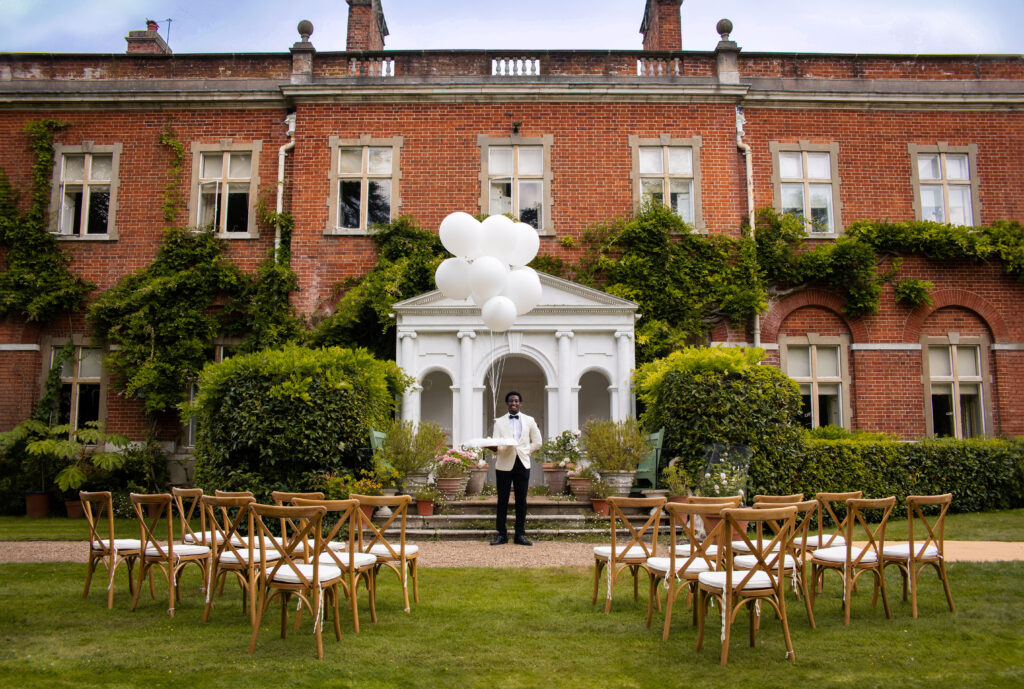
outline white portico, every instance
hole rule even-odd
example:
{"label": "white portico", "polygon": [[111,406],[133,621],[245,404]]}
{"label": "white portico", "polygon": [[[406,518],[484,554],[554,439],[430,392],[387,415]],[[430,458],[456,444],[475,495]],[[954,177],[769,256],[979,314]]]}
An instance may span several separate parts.
{"label": "white portico", "polygon": [[[395,304],[393,309],[397,322],[397,363],[417,381],[402,400],[402,419],[415,421],[426,420],[438,422],[456,445],[468,439],[489,435],[496,409],[504,414],[504,393],[513,389],[523,393],[523,412],[535,417],[546,439],[566,429],[578,429],[588,418],[623,419],[635,410],[630,381],[634,363],[634,328],[637,304],[566,280],[541,273],[542,297],[538,306],[522,317],[505,333],[492,333],[481,321],[480,308],[467,300],[452,300],[435,290]],[[492,394],[492,380],[499,390]]]}

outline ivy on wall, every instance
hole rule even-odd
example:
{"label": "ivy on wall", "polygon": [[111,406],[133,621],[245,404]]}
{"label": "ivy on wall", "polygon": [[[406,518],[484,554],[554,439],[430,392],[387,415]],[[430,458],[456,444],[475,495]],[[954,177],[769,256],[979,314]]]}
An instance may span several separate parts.
{"label": "ivy on wall", "polygon": [[56,238],[45,227],[45,214],[50,200],[51,180],[55,158],[53,140],[56,133],[66,127],[65,123],[47,119],[29,123],[26,128],[35,158],[32,170],[32,186],[29,210],[19,214],[14,190],[5,174],[0,171],[0,248],[5,249],[5,267],[0,274],[0,319],[10,315],[19,315],[28,321],[48,322],[61,314],[79,309],[93,286],[71,272],[69,257],[62,251]]}

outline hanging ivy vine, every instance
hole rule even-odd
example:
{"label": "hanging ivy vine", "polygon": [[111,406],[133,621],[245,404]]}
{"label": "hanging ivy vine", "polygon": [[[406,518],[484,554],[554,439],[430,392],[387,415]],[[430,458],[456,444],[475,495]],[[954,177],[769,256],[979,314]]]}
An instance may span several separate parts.
{"label": "hanging ivy vine", "polygon": [[165,222],[174,223],[177,212],[185,203],[181,192],[185,155],[185,146],[179,139],[176,132],[169,122],[161,134],[159,142],[171,152],[171,160],[166,173],[166,181],[162,189],[162,215]]}
{"label": "hanging ivy vine", "polygon": [[52,176],[55,160],[53,141],[55,134],[66,127],[65,123],[50,118],[29,123],[26,127],[30,145],[35,157],[32,168],[32,185],[29,209],[24,213],[18,213],[16,194],[6,175],[0,171],[0,245],[5,251],[6,268],[0,274],[0,319],[10,315],[18,315],[31,322],[48,322],[62,313],[79,309],[93,286],[70,271],[70,259],[61,249],[57,240],[45,227],[45,217],[50,197]]}

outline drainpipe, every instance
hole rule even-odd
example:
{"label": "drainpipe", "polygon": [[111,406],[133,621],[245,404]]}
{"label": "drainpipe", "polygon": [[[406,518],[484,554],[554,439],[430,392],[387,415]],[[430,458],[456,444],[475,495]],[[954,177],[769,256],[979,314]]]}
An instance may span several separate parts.
{"label": "drainpipe", "polygon": [[[750,145],[742,140],[745,134],[744,129],[745,120],[744,109],[742,105],[735,105],[736,127],[736,141],[738,149],[742,151],[745,160],[746,176],[748,220],[752,239],[756,239],[753,181],[752,152]],[[760,347],[760,315],[755,313],[753,321],[753,347]]]}
{"label": "drainpipe", "polygon": [[[293,149],[295,145],[294,135],[295,131],[296,113],[291,113],[286,116],[285,122],[288,126],[287,135],[290,141],[279,148],[278,159],[278,173],[277,188],[276,213],[281,214],[283,210],[283,194],[285,170],[285,164],[287,153]],[[278,252],[281,242],[281,229],[278,223],[275,232],[274,251],[275,263],[278,259]]]}

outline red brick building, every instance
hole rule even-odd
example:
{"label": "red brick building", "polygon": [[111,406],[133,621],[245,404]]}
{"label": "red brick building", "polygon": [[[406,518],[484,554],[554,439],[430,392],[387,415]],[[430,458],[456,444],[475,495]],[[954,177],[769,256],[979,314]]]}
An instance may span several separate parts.
{"label": "red brick building", "polygon": [[[233,262],[251,272],[276,241],[273,233],[256,227],[254,205],[262,192],[272,201],[283,178],[283,207],[294,214],[293,265],[301,281],[294,303],[305,314],[325,305],[337,281],[364,273],[376,263],[367,225],[406,213],[428,228],[456,209],[476,214],[511,211],[539,229],[542,253],[576,257],[562,241],[603,220],[630,213],[646,193],[665,200],[700,231],[738,236],[742,221],[763,205],[804,213],[814,242],[830,242],[856,219],[936,219],[969,226],[1024,218],[1024,61],[1020,55],[931,56],[746,53],[730,39],[731,23],[719,22],[721,40],[713,52],[681,51],[679,0],[648,0],[642,21],[643,51],[405,51],[384,49],[387,28],[379,0],[351,0],[347,51],[317,53],[308,21],[299,25],[300,41],[280,53],[174,55],[151,22],[147,30],[130,32],[126,54],[0,54],[0,163],[17,189],[30,186],[32,160],[25,123],[51,116],[70,125],[58,134],[49,225],[72,258],[72,269],[103,290],[154,259],[164,225],[161,202],[170,157],[159,136],[169,123],[187,148],[178,225],[215,225]],[[805,388],[811,421],[917,437],[939,432],[963,435],[1024,435],[1024,287],[996,265],[955,265],[908,257],[903,274],[934,281],[934,306],[912,309],[896,304],[888,286],[877,316],[845,318],[838,295],[811,289],[776,302],[749,333],[718,326],[713,341],[757,342]],[[141,438],[146,427],[140,406],[111,392],[81,313],[40,327],[11,317],[0,323],[0,429],[8,429],[31,413],[55,347],[71,338],[81,347],[79,361],[65,372],[76,415],[103,417],[110,429]],[[185,438],[170,422],[165,437]]]}

